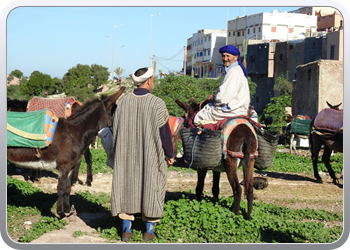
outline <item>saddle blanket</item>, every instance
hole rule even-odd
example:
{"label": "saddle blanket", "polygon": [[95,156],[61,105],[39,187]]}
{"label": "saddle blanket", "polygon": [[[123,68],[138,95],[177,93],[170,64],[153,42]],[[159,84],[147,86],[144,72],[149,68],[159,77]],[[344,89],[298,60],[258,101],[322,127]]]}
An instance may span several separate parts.
{"label": "saddle blanket", "polygon": [[43,148],[48,146],[52,143],[57,125],[59,118],[55,115],[53,111],[49,109],[43,109],[43,110],[27,112],[19,112],[7,111],[7,147],[22,147],[39,148]]}
{"label": "saddle blanket", "polygon": [[325,108],[319,112],[315,118],[314,122],[314,126],[316,130],[322,130],[330,132],[336,132],[343,127],[343,110],[337,110],[329,108]]}
{"label": "saddle blanket", "polygon": [[[258,141],[256,132],[253,126],[250,121],[244,118],[238,117],[236,118],[231,118],[222,126],[221,130],[223,130],[223,158],[226,159],[227,153],[227,140],[232,131],[236,128],[236,126],[240,124],[244,124],[249,127],[254,135],[256,140]],[[256,155],[257,157],[257,152],[258,144],[257,145],[256,151]],[[243,155],[241,156],[236,155],[238,156],[236,157],[243,157]]]}
{"label": "saddle blanket", "polygon": [[290,132],[294,134],[304,135],[308,135],[309,133],[311,120],[304,120],[294,119],[291,123]]}
{"label": "saddle blanket", "polygon": [[170,131],[171,129],[172,136],[176,136],[178,133],[181,127],[184,122],[184,119],[180,117],[178,117],[170,116],[169,119],[168,124],[169,122]]}
{"label": "saddle blanket", "polygon": [[47,108],[52,110],[58,118],[66,118],[70,116],[72,112],[72,107],[74,103],[81,105],[81,103],[76,99],[78,98],[71,96],[73,97],[60,98],[52,99],[41,97],[35,97],[30,100],[27,105],[27,111],[35,111]]}

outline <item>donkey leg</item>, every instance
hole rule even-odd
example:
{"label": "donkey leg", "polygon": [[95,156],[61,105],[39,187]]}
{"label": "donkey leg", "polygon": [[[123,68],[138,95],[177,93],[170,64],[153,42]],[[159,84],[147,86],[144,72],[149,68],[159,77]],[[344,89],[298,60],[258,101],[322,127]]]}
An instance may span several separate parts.
{"label": "donkey leg", "polygon": [[234,158],[228,155],[226,160],[224,162],[225,170],[227,174],[227,177],[232,189],[234,198],[233,211],[236,215],[239,215],[240,205],[240,204],[242,189],[240,186],[237,174],[237,168],[239,165],[239,161],[241,161],[237,158]]}
{"label": "donkey leg", "polygon": [[33,183],[38,182],[36,183],[40,183],[41,171],[42,170],[36,169],[31,169],[30,174],[30,179]]}
{"label": "donkey leg", "polygon": [[213,180],[212,193],[214,198],[217,199],[219,198],[219,192],[220,186],[219,188],[220,180],[220,172],[214,171],[213,172]]}
{"label": "donkey leg", "polygon": [[322,156],[322,160],[326,167],[330,176],[333,180],[333,184],[338,184],[338,181],[332,168],[329,162],[330,162],[330,157],[332,153],[332,151],[329,147],[325,146],[324,147],[324,152]]}
{"label": "donkey leg", "polygon": [[293,150],[294,135],[295,134],[291,134],[290,137],[290,154],[292,154]]}
{"label": "donkey leg", "polygon": [[253,174],[255,159],[251,159],[247,158],[248,159],[244,159],[244,160],[246,163],[244,167],[243,168],[245,179],[245,183],[244,188],[245,186],[245,192],[248,204],[248,209],[246,217],[247,220],[251,220],[251,216],[253,201],[254,197],[253,190]]}
{"label": "donkey leg", "polygon": [[196,192],[195,199],[199,201],[202,197],[204,195],[203,193],[204,185],[204,181],[206,176],[207,170],[199,170],[201,171],[197,171],[197,181]]}
{"label": "donkey leg", "polygon": [[89,186],[91,186],[92,180],[93,182],[92,167],[92,155],[89,149],[90,148],[87,148],[84,153],[85,160],[87,164],[87,177],[86,184]]}
{"label": "donkey leg", "polygon": [[70,203],[69,203],[71,188],[71,176],[73,169],[74,168],[70,169],[67,169],[59,170],[59,175],[58,179],[57,192],[58,196],[57,207],[57,214],[62,218],[66,217],[66,212],[67,214],[70,210]]}
{"label": "donkey leg", "polygon": [[311,143],[311,157],[313,165],[314,173],[314,177],[316,178],[316,182],[319,183],[323,183],[322,179],[319,174],[318,171],[318,167],[317,165],[319,152],[321,148],[322,144],[319,138],[316,137],[319,135],[312,134],[311,137],[312,142]]}
{"label": "donkey leg", "polygon": [[79,163],[74,166],[71,179],[71,185],[73,185],[77,182],[79,182],[79,184],[83,184],[81,183],[83,182],[79,181],[78,176],[80,166],[81,162],[81,160]]}
{"label": "donkey leg", "polygon": [[65,191],[63,201],[63,209],[66,214],[66,216],[68,216],[70,212],[71,208],[70,207],[70,202],[71,184],[71,177],[73,170],[72,168],[70,172],[69,170],[69,173],[65,181],[65,186],[66,184]]}

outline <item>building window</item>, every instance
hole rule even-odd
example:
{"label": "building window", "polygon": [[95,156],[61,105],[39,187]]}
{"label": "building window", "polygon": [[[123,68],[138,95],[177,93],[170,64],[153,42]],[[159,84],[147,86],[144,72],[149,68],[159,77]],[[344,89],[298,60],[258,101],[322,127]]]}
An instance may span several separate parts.
{"label": "building window", "polygon": [[255,33],[255,28],[253,28],[253,33]]}
{"label": "building window", "polygon": [[242,31],[242,36],[244,36],[244,31]]}
{"label": "building window", "polygon": [[232,36],[235,36],[235,32],[232,32]]}
{"label": "building window", "polygon": [[250,29],[248,29],[247,32],[247,34],[250,34]]}
{"label": "building window", "polygon": [[335,59],[335,45],[331,45],[330,50],[330,59],[333,60]]}
{"label": "building window", "polygon": [[259,27],[258,32],[261,32],[261,27]]}
{"label": "building window", "polygon": [[206,56],[206,51],[204,51],[204,56]]}
{"label": "building window", "polygon": [[294,45],[290,45],[289,48],[291,51],[294,47]]}
{"label": "building window", "polygon": [[283,54],[280,54],[279,56],[279,60],[282,61],[283,59]]}
{"label": "building window", "polygon": [[229,32],[228,36],[231,36],[231,32]]}
{"label": "building window", "polygon": [[200,56],[202,57],[203,56],[203,52],[200,52]]}
{"label": "building window", "polygon": [[307,74],[307,82],[310,83],[311,81],[311,69],[308,69]]}
{"label": "building window", "polygon": [[208,56],[210,56],[210,50],[208,50]]}
{"label": "building window", "polygon": [[240,36],[240,32],[237,32],[237,36],[239,37]]}
{"label": "building window", "polygon": [[271,27],[271,32],[276,32],[276,27]]}
{"label": "building window", "polygon": [[211,37],[208,37],[208,41],[211,41]]}

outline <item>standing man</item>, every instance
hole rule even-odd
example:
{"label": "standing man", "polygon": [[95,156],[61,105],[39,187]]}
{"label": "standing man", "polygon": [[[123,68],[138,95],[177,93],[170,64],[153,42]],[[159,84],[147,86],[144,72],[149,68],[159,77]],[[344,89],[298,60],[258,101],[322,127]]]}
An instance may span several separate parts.
{"label": "standing man", "polygon": [[222,56],[222,60],[225,67],[225,74],[222,80],[215,96],[211,95],[208,98],[211,102],[198,112],[194,119],[194,125],[199,126],[203,123],[215,123],[228,117],[233,117],[241,115],[247,115],[250,99],[249,87],[247,79],[247,72],[244,66],[240,61],[240,52],[234,45],[227,45],[219,49]]}
{"label": "standing man", "polygon": [[248,116],[254,121],[257,123],[258,123],[258,115],[254,109],[254,107],[255,106],[251,105],[250,104],[248,112]]}
{"label": "standing man", "polygon": [[129,241],[133,235],[131,230],[132,222],[135,218],[134,215],[141,213],[142,220],[146,222],[146,230],[143,236],[144,240],[149,241],[153,239],[155,223],[157,223],[163,215],[167,176],[167,164],[171,166],[174,162],[174,156],[171,132],[168,124],[169,116],[166,106],[163,100],[155,96],[150,93],[153,88],[154,72],[153,68],[141,68],[132,74],[132,80],[138,87],[130,94],[121,99],[116,110],[113,126],[113,130],[115,151],[114,168],[111,200],[112,216],[118,216],[122,221],[122,241]]}

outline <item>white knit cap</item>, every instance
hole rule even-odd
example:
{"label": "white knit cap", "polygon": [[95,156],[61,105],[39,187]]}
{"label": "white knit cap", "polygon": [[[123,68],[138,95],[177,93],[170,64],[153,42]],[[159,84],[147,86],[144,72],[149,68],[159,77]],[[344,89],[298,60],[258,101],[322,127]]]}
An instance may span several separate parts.
{"label": "white knit cap", "polygon": [[138,77],[136,76],[135,75],[135,71],[131,76],[131,77],[133,81],[136,85],[140,85],[141,84],[151,77],[151,75],[152,77],[154,72],[153,68],[149,67],[148,66],[147,72],[146,72],[142,75]]}

